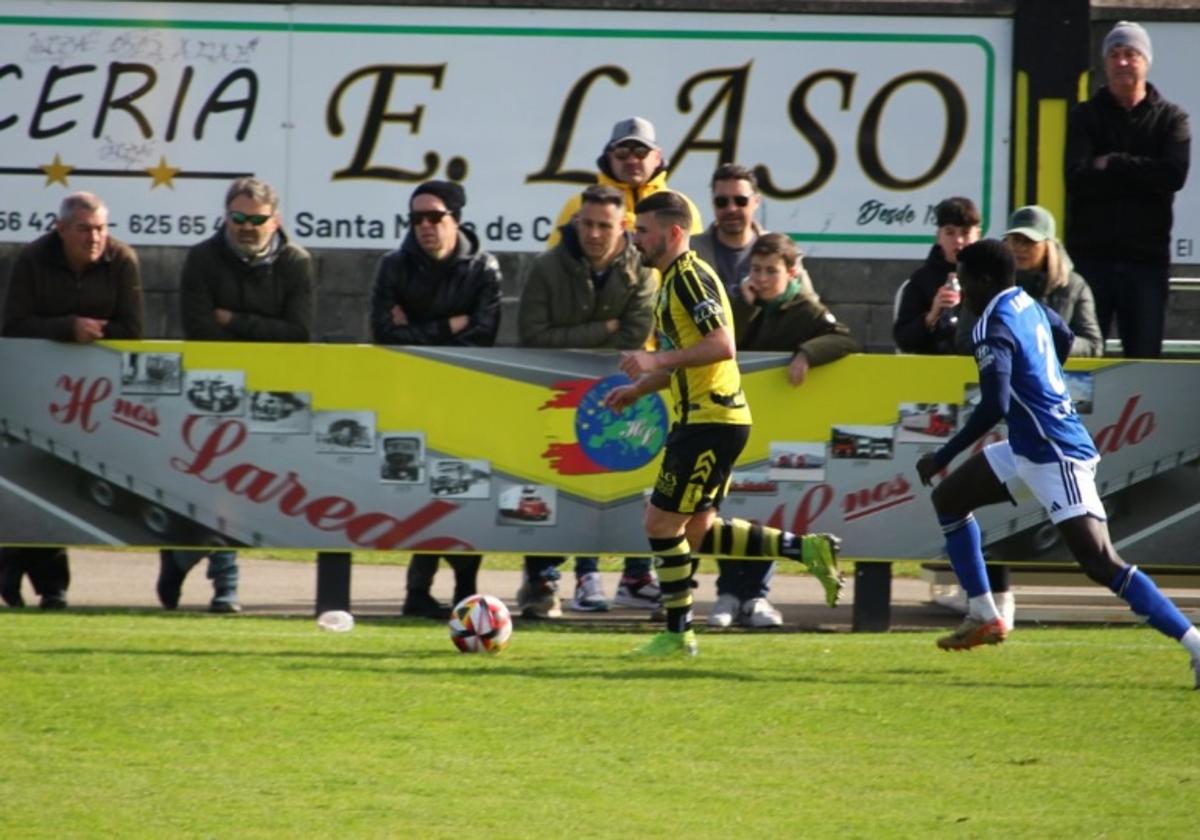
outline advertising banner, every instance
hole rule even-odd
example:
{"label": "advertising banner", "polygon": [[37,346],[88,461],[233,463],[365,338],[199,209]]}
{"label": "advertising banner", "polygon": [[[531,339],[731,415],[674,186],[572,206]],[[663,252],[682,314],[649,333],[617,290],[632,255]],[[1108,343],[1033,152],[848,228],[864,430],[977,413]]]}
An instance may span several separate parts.
{"label": "advertising banner", "polygon": [[246,4],[18,2],[0,7],[0,241],[27,241],[46,229],[63,195],[80,188],[96,192],[110,204],[115,235],[136,245],[190,245],[211,232],[220,217],[224,189],[235,175],[254,174],[281,189],[287,229],[306,247],[389,249],[405,234],[407,198],[416,184],[435,177],[461,181],[469,193],[464,218],[492,251],[536,251],[542,248],[565,201],[592,180],[614,122],[636,114],[652,120],[670,167],[670,184],[706,208],[710,175],[722,159],[754,168],[765,198],[761,222],[798,239],[810,255],[920,259],[932,241],[932,206],[947,195],[971,195],[983,208],[985,234],[1000,231],[1007,208],[1012,24],[1006,19],[722,14]]}
{"label": "advertising banner", "polygon": [[[194,342],[114,342],[88,346],[8,338],[0,341],[0,433],[13,445],[0,452],[0,486],[59,514],[36,522],[0,505],[0,530],[10,542],[62,542],[64,521],[91,522],[100,541],[137,545],[206,543],[216,538],[271,547],[626,554],[646,551],[641,522],[646,491],[653,486],[670,422],[666,395],[650,395],[619,416],[603,407],[604,394],[621,381],[614,353],[568,351],[409,349],[340,345],[259,345]],[[845,555],[854,558],[929,558],[940,554],[942,538],[914,465],[921,454],[942,444],[965,421],[978,394],[971,358],[856,355],[813,370],[801,389],[788,385],[785,354],[748,354],[739,358],[755,425],[721,512],[800,532],[831,531],[843,537]],[[1200,456],[1200,436],[1195,425],[1200,379],[1198,364],[1079,360],[1068,366],[1069,389],[1102,454],[1100,494],[1108,494]],[[1031,496],[1018,493],[1015,506],[996,505],[978,514],[989,544],[1044,523],[1046,514]]]}

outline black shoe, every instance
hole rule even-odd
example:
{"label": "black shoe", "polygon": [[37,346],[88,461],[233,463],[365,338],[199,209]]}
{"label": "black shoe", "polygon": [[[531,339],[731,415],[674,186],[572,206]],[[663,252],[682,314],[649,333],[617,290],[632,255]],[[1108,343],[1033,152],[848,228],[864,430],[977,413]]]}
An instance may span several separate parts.
{"label": "black shoe", "polygon": [[68,605],[65,596],[61,594],[43,596],[40,600],[39,607],[44,610],[59,610],[66,609]]}
{"label": "black shoe", "polygon": [[420,617],[434,619],[445,620],[449,618],[451,610],[448,606],[444,605],[435,599],[427,592],[410,592],[406,598],[402,608],[402,615],[406,617]]}
{"label": "black shoe", "polygon": [[242,611],[241,605],[236,601],[214,599],[210,604],[208,612],[218,614],[236,614]]}

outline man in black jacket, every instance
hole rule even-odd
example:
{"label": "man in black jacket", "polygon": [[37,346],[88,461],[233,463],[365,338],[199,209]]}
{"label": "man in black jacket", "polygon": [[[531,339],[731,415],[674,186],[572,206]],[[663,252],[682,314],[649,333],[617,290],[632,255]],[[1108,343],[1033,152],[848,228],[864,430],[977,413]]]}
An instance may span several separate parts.
{"label": "man in black jacket", "polygon": [[1066,246],[1077,267],[1093,290],[1100,327],[1106,338],[1115,312],[1125,357],[1154,358],[1161,355],[1170,273],[1170,251],[1174,195],[1186,182],[1190,153],[1190,129],[1186,112],[1164,99],[1147,79],[1153,55],[1149,34],[1138,24],[1122,20],[1105,37],[1102,48],[1106,82],[1088,101],[1075,106],[1069,117],[1065,158],[1067,197]]}
{"label": "man in black jacket", "polygon": [[278,193],[268,184],[250,176],[236,179],[226,192],[224,224],[213,236],[192,247],[187,254],[181,280],[181,314],[184,338],[194,340],[310,342],[313,323],[313,267],[310,255],[301,247],[289,241],[281,226]]}
{"label": "man in black jacket", "polygon": [[[379,344],[418,345],[494,346],[499,324],[501,293],[501,271],[495,257],[480,249],[477,235],[461,226],[461,212],[466,202],[465,190],[454,182],[430,181],[418,186],[410,199],[409,232],[398,249],[381,258],[373,283],[370,318],[374,340]],[[404,615],[441,619],[449,616],[449,609],[432,597],[430,591],[439,555],[414,554],[408,568]],[[455,603],[474,593],[481,555],[446,557],[455,571]]]}
{"label": "man in black jacket", "polygon": [[472,231],[461,227],[461,212],[466,202],[465,190],[455,182],[429,181],[417,187],[410,200],[410,229],[399,249],[384,256],[377,267],[371,298],[371,323],[374,340],[380,344],[480,346],[493,346],[499,326],[502,275],[495,257],[480,249],[478,239]]}

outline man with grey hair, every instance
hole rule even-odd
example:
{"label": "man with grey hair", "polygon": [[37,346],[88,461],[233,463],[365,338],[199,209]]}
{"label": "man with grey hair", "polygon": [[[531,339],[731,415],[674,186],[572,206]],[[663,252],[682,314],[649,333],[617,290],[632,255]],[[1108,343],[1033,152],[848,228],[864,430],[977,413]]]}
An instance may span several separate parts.
{"label": "man with grey hair", "polygon": [[[94,193],[76,192],[63,199],[55,228],[24,247],[15,259],[6,296],[1,333],[7,337],[41,338],[87,344],[100,339],[134,339],[143,337],[143,304],[139,265],[133,249],[108,235],[108,209]],[[28,574],[44,609],[65,608],[70,576],[65,547],[11,547],[0,550],[0,597],[11,606],[23,606],[21,587],[23,575]]]}
{"label": "man with grey hair", "polygon": [[33,241],[19,252],[11,274],[4,313],[3,336],[36,337],[61,341],[86,343],[105,338],[142,338],[143,326],[143,305],[140,269],[135,252],[127,245],[109,236],[107,207],[96,195],[80,191],[63,198],[54,230]]}
{"label": "man with grey hair", "polygon": [[1148,32],[1137,23],[1120,20],[1106,36],[1101,49],[1107,84],[1070,112],[1065,157],[1067,200],[1065,243],[1076,267],[1093,290],[1100,329],[1106,338],[1114,313],[1126,357],[1153,358],[1161,355],[1169,287],[1174,194],[1184,187],[1189,167],[1191,137],[1188,116],[1181,108],[1167,101],[1147,79],[1154,55]]}
{"label": "man with grey hair", "polygon": [[[208,239],[192,247],[186,256],[181,281],[181,314],[184,337],[189,340],[208,340],[282,342],[309,342],[313,327],[313,267],[310,255],[301,247],[289,242],[281,226],[278,193],[267,183],[249,176],[235,179],[226,192],[224,224]],[[168,610],[177,609],[186,576],[207,555],[209,576],[214,593],[208,610],[217,613],[237,613],[241,609],[238,598],[239,570],[235,551],[164,550],[160,551],[160,571],[156,588],[160,603]]]}
{"label": "man with grey hair", "polygon": [[208,239],[190,248],[186,258],[181,279],[181,312],[184,337],[190,340],[305,342],[311,340],[313,325],[313,264],[307,250],[289,241],[281,226],[278,193],[268,184],[250,176],[236,179],[226,192],[224,225]]}

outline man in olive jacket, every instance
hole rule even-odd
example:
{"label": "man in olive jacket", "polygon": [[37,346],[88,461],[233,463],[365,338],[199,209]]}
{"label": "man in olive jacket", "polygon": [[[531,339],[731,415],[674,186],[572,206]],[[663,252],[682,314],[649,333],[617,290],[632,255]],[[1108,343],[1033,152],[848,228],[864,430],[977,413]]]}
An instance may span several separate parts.
{"label": "man in olive jacket", "polygon": [[[534,260],[520,299],[518,319],[520,343],[526,347],[637,349],[645,345],[653,328],[657,272],[643,261],[627,232],[625,200],[622,190],[606,185],[592,185],[581,194],[573,219],[560,228],[560,242]],[[517,599],[523,616],[553,619],[562,614],[555,582],[561,557],[529,557],[525,561],[526,578]],[[657,608],[657,585],[653,580],[646,558],[627,558],[617,601],[626,606]],[[609,605],[600,584],[597,557],[579,556],[575,560],[576,590],[570,608],[581,611],[605,611]]]}
{"label": "man in olive jacket", "polygon": [[191,340],[310,342],[313,324],[313,265],[307,250],[288,241],[281,225],[278,194],[269,184],[247,176],[235,180],[226,193],[224,224],[212,237],[192,247],[187,254],[181,279],[181,313],[184,338]]}
{"label": "man in olive jacket", "polygon": [[576,219],[563,227],[559,244],[533,261],[519,305],[519,332],[521,344],[528,347],[638,349],[646,343],[653,325],[653,299],[657,284],[654,270],[644,264],[625,231],[622,193],[612,187],[594,186],[584,190]]}

